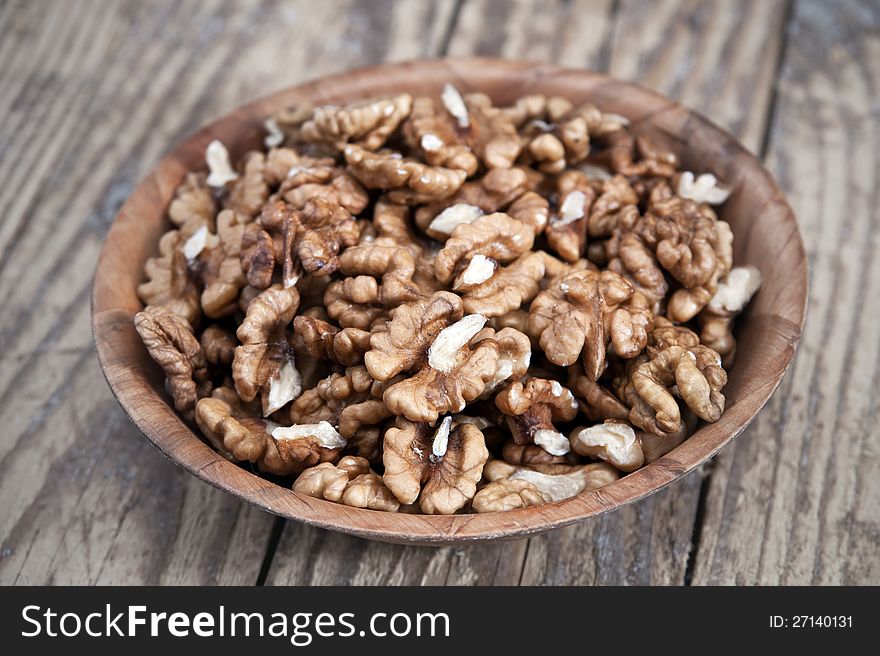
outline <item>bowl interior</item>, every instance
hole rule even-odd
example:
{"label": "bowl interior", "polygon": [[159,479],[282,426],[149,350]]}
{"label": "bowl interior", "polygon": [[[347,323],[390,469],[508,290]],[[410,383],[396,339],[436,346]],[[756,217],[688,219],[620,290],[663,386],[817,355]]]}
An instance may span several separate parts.
{"label": "bowl interior", "polygon": [[[417,61],[359,70],[318,80],[256,101],[207,126],[164,158],[135,190],[114,221],[99,259],[93,294],[93,326],[99,358],[111,388],[130,418],[164,453],[202,479],[268,511],[306,523],[371,538],[397,542],[443,543],[517,536],[541,532],[610,510],[654,492],[704,462],[746,427],[774,391],[794,354],[803,323],[807,293],[806,259],[796,220],[780,189],[761,163],[726,133],[698,115],[653,92],[596,73],[507,60],[465,59]],[[210,139],[222,139],[235,159],[261,142],[265,116],[296,102],[337,103],[399,91],[436,95],[450,81],[463,92],[480,91],[505,104],[528,92],[565,96],[575,102],[591,100],[602,109],[629,117],[635,132],[648,135],[678,153],[686,169],[714,173],[734,189],[719,214],[734,230],[735,263],[755,265],[762,272],[764,284],[737,325],[738,353],[726,387],[727,407],[719,422],[700,427],[688,440],[661,459],[605,487],[562,502],[534,508],[476,515],[430,516],[385,513],[356,509],[303,496],[262,478],[222,458],[198,438],[170,407],[159,368],[153,364],[133,327],[132,316],[142,308],[136,293],[146,259],[156,253],[159,236],[169,227],[164,212],[187,171],[204,169],[204,150]]]}

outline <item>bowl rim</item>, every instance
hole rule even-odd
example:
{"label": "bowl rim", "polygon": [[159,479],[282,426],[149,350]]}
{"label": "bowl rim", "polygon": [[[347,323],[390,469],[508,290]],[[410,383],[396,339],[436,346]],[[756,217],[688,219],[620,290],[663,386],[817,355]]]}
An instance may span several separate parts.
{"label": "bowl rim", "polygon": [[[444,544],[521,537],[548,531],[627,505],[656,492],[707,461],[744,430],[770,398],[792,362],[802,331],[808,300],[808,276],[805,250],[794,213],[770,172],[731,135],[698,113],[649,89],[596,72],[528,61],[482,57],[423,59],[381,64],[326,76],[264,96],[226,114],[180,142],[150,170],[121,207],[105,239],[97,265],[91,298],[93,335],[100,365],[110,388],[131,421],[166,456],[202,480],[264,510],[305,524],[387,542],[426,544]],[[758,370],[758,377],[744,396],[726,410],[719,422],[701,426],[692,436],[665,456],[605,487],[563,501],[532,508],[491,513],[438,516],[390,513],[353,508],[302,495],[250,472],[218,455],[184,423],[167,401],[151,387],[145,349],[133,347],[132,315],[141,309],[139,301],[131,302],[131,288],[119,285],[114,272],[124,264],[121,246],[132,241],[129,232],[137,230],[140,207],[156,196],[168,200],[188,169],[180,161],[195,148],[200,150],[219,132],[240,131],[242,119],[259,125],[271,109],[308,96],[318,103],[337,94],[341,84],[352,99],[371,95],[370,79],[391,74],[402,80],[438,75],[467,89],[477,88],[491,80],[514,76],[519,81],[556,78],[587,85],[588,93],[625,91],[647,101],[653,109],[638,117],[629,116],[633,122],[654,121],[659,114],[679,116],[691,133],[700,131],[722,141],[725,150],[750,160],[770,191],[767,203],[777,204],[791,232],[782,247],[795,262],[788,275],[801,293],[786,299],[784,315],[775,316],[783,327],[772,332],[767,352],[779,358],[776,367]]]}

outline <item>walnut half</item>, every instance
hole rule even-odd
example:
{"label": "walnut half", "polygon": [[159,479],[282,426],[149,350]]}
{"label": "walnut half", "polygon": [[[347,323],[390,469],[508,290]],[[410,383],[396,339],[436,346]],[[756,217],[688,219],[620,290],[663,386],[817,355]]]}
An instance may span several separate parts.
{"label": "walnut half", "polygon": [[530,467],[515,467],[499,461],[492,461],[485,466],[485,476],[490,482],[475,495],[472,506],[477,513],[493,512],[527,507],[565,500],[586,491],[594,490],[609,484],[618,479],[619,475],[613,467],[604,463],[597,463],[580,466],[558,465],[538,465]]}
{"label": "walnut half", "polygon": [[571,392],[556,381],[531,377],[524,383],[517,381],[511,384],[499,393],[495,400],[496,405],[507,417],[508,426],[517,444],[536,444],[552,455],[562,456],[572,449],[568,439],[554,427],[553,423],[557,421],[571,421],[578,413],[578,403]]}
{"label": "walnut half", "polygon": [[402,504],[412,504],[418,500],[421,510],[428,514],[454,514],[474,497],[477,485],[482,475],[483,467],[489,456],[482,433],[473,423],[453,424],[453,418],[447,415],[435,430],[426,424],[399,420],[398,427],[391,427],[385,434],[383,462],[385,467],[384,483]]}

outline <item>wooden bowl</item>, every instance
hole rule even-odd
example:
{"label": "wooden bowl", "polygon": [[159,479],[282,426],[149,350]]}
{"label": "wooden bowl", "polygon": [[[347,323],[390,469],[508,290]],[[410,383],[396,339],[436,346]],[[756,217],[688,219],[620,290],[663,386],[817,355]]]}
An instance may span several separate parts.
{"label": "wooden bowl", "polygon": [[[93,327],[99,358],[110,387],[131,419],[167,456],[203,480],[270,512],[312,525],[379,540],[404,543],[457,543],[536,534],[603,513],[639,499],[678,479],[705,461],[746,428],[774,391],[792,359],[801,334],[807,299],[807,263],[796,220],[781,190],[765,168],[731,136],[697,114],[649,90],[588,71],[563,69],[548,65],[493,59],[444,59],[391,64],[339,74],[283,91],[236,110],[185,141],[155,167],[122,207],[111,228],[98,263],[92,299]],[[192,432],[170,405],[160,369],[151,361],[133,326],[133,317],[142,307],[136,293],[146,259],[157,252],[158,237],[170,227],[164,212],[187,171],[204,168],[204,147],[215,137],[225,142],[234,159],[261,143],[265,117],[295,102],[338,103],[400,91],[436,95],[447,81],[463,92],[484,91],[498,103],[509,103],[525,93],[553,94],[596,103],[602,110],[628,116],[636,133],[648,134],[676,152],[688,170],[713,173],[734,189],[720,213],[735,233],[735,263],[758,266],[765,282],[737,326],[738,354],[726,387],[727,407],[719,422],[702,426],[684,443],[659,460],[603,488],[555,504],[500,513],[436,516],[395,514],[356,509],[297,494],[222,458]]]}

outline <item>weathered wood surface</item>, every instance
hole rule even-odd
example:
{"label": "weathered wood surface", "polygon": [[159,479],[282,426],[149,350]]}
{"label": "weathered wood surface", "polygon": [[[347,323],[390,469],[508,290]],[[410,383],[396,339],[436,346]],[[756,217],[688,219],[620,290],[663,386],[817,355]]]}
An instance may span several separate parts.
{"label": "weathered wood surface", "polygon": [[[599,1],[413,0],[237,3],[78,2],[8,2],[0,6],[0,256],[0,427],[0,583],[157,583],[442,584],[741,583],[880,582],[877,551],[880,496],[876,389],[880,386],[876,184],[880,17],[874,3],[773,2]],[[377,62],[443,54],[505,55],[593,68],[645,83],[702,111],[768,157],[798,212],[811,257],[813,294],[804,342],[794,368],[755,425],[719,456],[716,466],[612,515],[530,540],[460,548],[433,549],[372,543],[274,519],[191,478],[152,449],[122,413],[101,378],[90,337],[87,299],[94,263],[109,222],[138,179],[183,135],[251,98],[326,73]]]}

